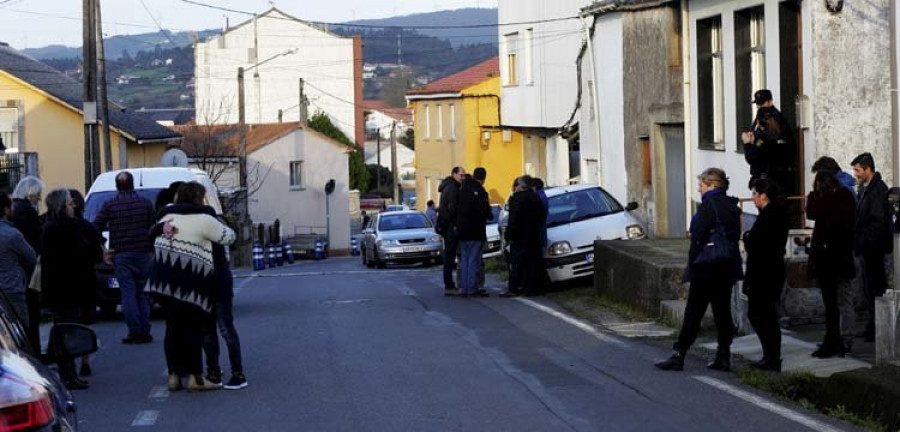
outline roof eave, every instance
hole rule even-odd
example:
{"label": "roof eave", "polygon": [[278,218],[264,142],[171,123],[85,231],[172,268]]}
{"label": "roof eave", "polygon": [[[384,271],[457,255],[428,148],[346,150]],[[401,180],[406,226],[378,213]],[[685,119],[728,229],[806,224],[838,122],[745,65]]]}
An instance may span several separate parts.
{"label": "roof eave", "polygon": [[592,4],[581,9],[579,16],[586,17],[593,15],[599,15],[616,12],[634,11],[653,8],[661,6],[665,4],[674,2],[676,0],[655,0],[639,1],[616,0],[605,2]]}
{"label": "roof eave", "polygon": [[448,99],[453,99],[460,98],[464,95],[461,91],[459,92],[447,92],[424,94],[410,94],[406,95],[406,100],[410,102],[418,100],[425,100]]}

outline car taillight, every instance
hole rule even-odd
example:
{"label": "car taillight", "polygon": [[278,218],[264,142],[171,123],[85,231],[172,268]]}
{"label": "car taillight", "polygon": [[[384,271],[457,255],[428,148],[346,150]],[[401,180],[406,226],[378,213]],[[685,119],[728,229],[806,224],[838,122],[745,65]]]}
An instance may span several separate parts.
{"label": "car taillight", "polygon": [[0,432],[25,431],[51,424],[56,419],[53,407],[48,391],[20,380],[8,374],[0,376]]}

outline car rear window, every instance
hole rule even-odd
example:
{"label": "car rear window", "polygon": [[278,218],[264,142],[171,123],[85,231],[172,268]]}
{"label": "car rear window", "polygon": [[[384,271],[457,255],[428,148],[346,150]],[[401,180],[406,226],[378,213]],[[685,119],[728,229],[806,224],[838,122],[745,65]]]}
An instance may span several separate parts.
{"label": "car rear window", "polygon": [[549,198],[549,206],[547,218],[547,226],[551,227],[621,212],[624,208],[610,195],[599,187],[566,193]]}
{"label": "car rear window", "polygon": [[[104,191],[90,194],[85,203],[85,211],[84,216],[86,220],[93,223],[105,203],[112,198],[119,192],[116,191]],[[158,195],[164,189],[140,189],[135,191],[141,196],[150,200],[151,203],[155,203]]]}
{"label": "car rear window", "polygon": [[421,213],[412,213],[408,214],[388,215],[380,217],[378,228],[381,231],[389,231],[409,229],[415,229],[430,228],[431,224],[427,217]]}

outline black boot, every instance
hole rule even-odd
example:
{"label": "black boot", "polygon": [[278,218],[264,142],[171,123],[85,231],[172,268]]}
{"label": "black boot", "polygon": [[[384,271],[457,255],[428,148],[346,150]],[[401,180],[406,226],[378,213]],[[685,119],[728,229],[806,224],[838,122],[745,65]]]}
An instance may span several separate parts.
{"label": "black boot", "polygon": [[684,359],[685,353],[678,350],[674,350],[670,358],[664,361],[655,363],[656,367],[662,370],[667,370],[682,371],[684,368]]}
{"label": "black boot", "polygon": [[781,373],[782,363],[781,359],[765,359],[758,362],[751,363],[750,368],[763,371]]}
{"label": "black boot", "polygon": [[718,348],[714,361],[707,364],[708,369],[722,371],[726,372],[730,371],[730,348]]}

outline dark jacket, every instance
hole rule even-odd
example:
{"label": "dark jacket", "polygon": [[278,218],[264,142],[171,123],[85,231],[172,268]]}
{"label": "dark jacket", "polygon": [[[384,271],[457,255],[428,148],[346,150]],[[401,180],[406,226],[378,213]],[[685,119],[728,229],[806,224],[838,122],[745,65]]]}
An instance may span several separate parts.
{"label": "dark jacket", "polygon": [[773,107],[764,107],[759,109],[751,127],[754,134],[754,142],[744,146],[744,154],[746,162],[750,165],[750,172],[753,179],[766,177],[775,179],[781,186],[787,187],[788,174],[791,170],[791,161],[794,150],[793,133],[791,127],[782,113]]}
{"label": "dark jacket", "polygon": [[74,218],[66,217],[49,221],[44,225],[41,242],[43,251],[41,258],[42,302],[51,308],[82,306],[94,304],[96,289],[95,265],[102,259],[103,252],[98,238],[92,231],[88,232],[84,222]]}
{"label": "dark jacket", "polygon": [[774,288],[773,284],[783,284],[785,276],[785,268],[784,257],[789,228],[789,218],[785,206],[772,202],[761,210],[752,228],[744,234],[743,238],[746,254],[746,273],[744,279],[746,285],[758,286],[764,288]]}
{"label": "dark jacket", "polygon": [[458,196],[456,226],[458,234],[459,241],[487,241],[486,228],[487,221],[491,220],[493,216],[488,198],[488,194],[481,183],[474,179],[466,179],[460,187]]}
{"label": "dark jacket", "polygon": [[538,194],[529,189],[514,193],[509,199],[508,208],[508,222],[503,234],[507,241],[518,244],[524,247],[534,247],[541,248],[543,244],[542,229],[546,229],[546,211]]}
{"label": "dark jacket", "polygon": [[98,232],[109,231],[109,249],[113,250],[118,253],[152,253],[154,249],[152,240],[147,237],[147,232],[155,224],[155,205],[132,190],[131,192],[120,192],[114,197],[104,203],[94,222],[94,226]]}
{"label": "dark jacket", "polygon": [[876,172],[873,179],[864,187],[860,189],[856,211],[853,250],[858,255],[878,254],[883,255],[891,252],[893,248],[891,231],[890,227],[891,219],[887,195],[888,189],[880,174]]}
{"label": "dark jacket", "polygon": [[13,216],[10,220],[23,235],[34,251],[39,255],[42,252],[41,245],[42,223],[38,213],[28,200],[20,198],[13,199]]}
{"label": "dark jacket", "polygon": [[855,275],[855,267],[852,250],[854,239],[853,229],[855,216],[854,211],[854,199],[852,193],[842,186],[832,191],[820,192],[811,192],[807,198],[807,218],[816,221],[811,242],[808,270],[808,278],[822,280],[851,280]]}
{"label": "dark jacket", "polygon": [[690,224],[691,242],[687,266],[683,278],[684,282],[704,281],[709,282],[728,282],[733,283],[742,278],[742,265],[739,255],[726,265],[714,267],[702,265],[695,265],[694,262],[701,251],[709,242],[710,238],[716,227],[716,211],[719,222],[724,228],[727,238],[736,244],[740,239],[740,219],[741,211],[738,205],[738,198],[727,196],[725,190],[717,188],[709,191],[703,195],[701,203]]}
{"label": "dark jacket", "polygon": [[[225,246],[214,243],[212,243],[212,252],[216,279],[215,300],[233,298],[233,277],[227,256]],[[171,214],[180,214],[182,215],[203,213],[214,217],[218,217],[213,208],[209,206],[201,206],[193,204],[173,204],[160,209],[157,216],[157,220],[161,219],[165,216]],[[163,234],[164,224],[158,222],[150,231],[150,237],[155,238]]]}
{"label": "dark jacket", "polygon": [[438,190],[440,194],[437,229],[436,230],[439,234],[444,235],[456,227],[457,215],[458,198],[460,186],[450,175],[440,183]]}

